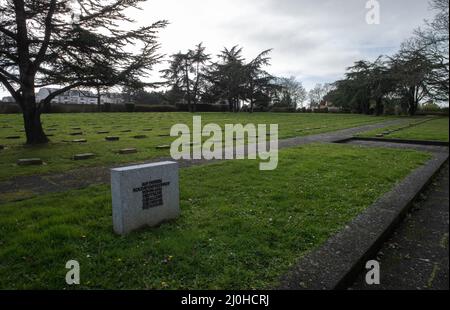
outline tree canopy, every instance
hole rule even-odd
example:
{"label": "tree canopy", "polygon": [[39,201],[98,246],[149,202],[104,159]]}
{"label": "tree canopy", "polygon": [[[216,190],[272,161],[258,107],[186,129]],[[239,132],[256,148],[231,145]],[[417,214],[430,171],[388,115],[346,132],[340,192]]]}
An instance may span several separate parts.
{"label": "tree canopy", "polygon": [[[69,90],[79,87],[100,87],[118,85],[133,87],[141,87],[148,84],[142,80],[155,63],[159,62],[162,56],[158,54],[157,31],[166,26],[167,21],[158,21],[150,25],[124,31],[123,23],[134,23],[125,13],[126,9],[135,8],[144,0],[4,0],[0,3],[0,81],[19,105],[23,112],[27,143],[31,144],[46,143],[48,140],[42,128],[40,117],[43,108],[50,103],[53,98]],[[60,84],[61,88],[51,93],[40,102],[36,102],[35,88]]]}

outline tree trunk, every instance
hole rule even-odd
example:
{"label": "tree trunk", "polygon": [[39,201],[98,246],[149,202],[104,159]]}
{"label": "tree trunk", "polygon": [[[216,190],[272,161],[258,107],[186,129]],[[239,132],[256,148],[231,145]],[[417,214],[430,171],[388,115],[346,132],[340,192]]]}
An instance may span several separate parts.
{"label": "tree trunk", "polygon": [[414,116],[415,115],[417,111],[418,105],[414,99],[413,99],[409,101],[408,113],[410,116]]}
{"label": "tree trunk", "polygon": [[[41,120],[41,112],[34,106],[29,106],[23,111],[23,115],[26,135],[26,143],[30,145],[34,145],[47,143],[49,141],[43,130]],[[23,106],[27,106],[26,104]]]}
{"label": "tree trunk", "polygon": [[383,112],[383,109],[382,98],[377,98],[376,101],[376,116],[380,116]]}
{"label": "tree trunk", "polygon": [[102,112],[101,103],[101,92],[99,87],[97,87],[97,108],[98,112]]}
{"label": "tree trunk", "polygon": [[362,114],[369,114],[368,104],[367,104],[365,100],[362,100],[360,103],[361,110]]}

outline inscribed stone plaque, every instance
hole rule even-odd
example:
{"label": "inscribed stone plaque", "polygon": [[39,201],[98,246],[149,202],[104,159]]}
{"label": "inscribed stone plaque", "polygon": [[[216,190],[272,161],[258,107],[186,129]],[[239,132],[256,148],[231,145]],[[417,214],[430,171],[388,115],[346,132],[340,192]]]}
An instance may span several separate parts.
{"label": "inscribed stone plaque", "polygon": [[159,163],[148,164],[112,169],[111,172],[111,182],[114,231],[119,234],[126,234],[136,229],[146,226],[155,226],[166,220],[174,219],[180,215],[179,199],[178,162],[161,162]]}

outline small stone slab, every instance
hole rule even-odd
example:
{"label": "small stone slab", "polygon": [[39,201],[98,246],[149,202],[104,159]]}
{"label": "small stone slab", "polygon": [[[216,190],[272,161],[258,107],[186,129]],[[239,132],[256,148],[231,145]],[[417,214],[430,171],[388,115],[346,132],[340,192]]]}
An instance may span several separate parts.
{"label": "small stone slab", "polygon": [[74,155],[73,159],[76,160],[85,160],[93,158],[96,155],[92,153],[85,153],[83,154],[78,154]]}
{"label": "small stone slab", "polygon": [[123,235],[140,228],[147,226],[151,227],[156,226],[165,221],[175,219],[180,215],[179,198],[179,181],[178,164],[175,162],[162,162],[156,163],[111,169],[111,178],[112,212],[114,232],[118,234]]}
{"label": "small stone slab", "polygon": [[8,136],[4,138],[12,140],[15,139],[20,139],[20,136]]}
{"label": "small stone slab", "polygon": [[381,134],[376,134],[376,137],[383,137],[385,135]]}
{"label": "small stone slab", "polygon": [[132,154],[137,153],[137,149],[135,148],[125,148],[127,149],[123,149],[119,150],[119,154]]}
{"label": "small stone slab", "polygon": [[170,137],[170,134],[160,134],[157,136],[162,137]]}
{"label": "small stone slab", "polygon": [[132,138],[139,139],[144,139],[148,137],[145,135],[137,135]]}
{"label": "small stone slab", "polygon": [[118,141],[120,138],[116,136],[108,136],[104,138],[106,139],[104,140],[109,141]]}
{"label": "small stone slab", "polygon": [[97,134],[107,134],[110,132],[108,131],[98,131]]}
{"label": "small stone slab", "polygon": [[17,164],[20,166],[40,165],[44,164],[43,163],[43,161],[39,158],[30,158],[28,159],[19,159],[17,160]]}
{"label": "small stone slab", "polygon": [[71,128],[71,130],[81,130],[81,128],[79,127],[75,127]]}
{"label": "small stone slab", "polygon": [[156,149],[170,149],[170,145],[158,145],[160,146],[156,146]]}
{"label": "small stone slab", "polygon": [[390,131],[385,131],[384,130],[383,135],[389,135],[390,133]]}
{"label": "small stone slab", "polygon": [[82,132],[73,132],[68,134],[70,134],[72,136],[84,135],[83,134]]}
{"label": "small stone slab", "polygon": [[128,130],[123,130],[120,132],[127,133],[125,132],[130,132],[133,130],[126,129]]}
{"label": "small stone slab", "polygon": [[189,142],[191,143],[186,143],[182,145],[184,146],[197,146],[201,144],[199,143]]}
{"label": "small stone slab", "polygon": [[84,143],[88,141],[85,139],[76,139],[71,141],[74,143]]}
{"label": "small stone slab", "polygon": [[143,129],[142,131],[151,131],[154,129],[149,128],[145,128],[147,129]]}

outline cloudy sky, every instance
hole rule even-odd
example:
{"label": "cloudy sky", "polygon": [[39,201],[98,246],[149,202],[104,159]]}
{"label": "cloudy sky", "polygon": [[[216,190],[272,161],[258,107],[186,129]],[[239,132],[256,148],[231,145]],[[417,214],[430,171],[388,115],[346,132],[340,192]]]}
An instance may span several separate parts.
{"label": "cloudy sky", "polygon": [[202,41],[210,54],[215,55],[225,46],[240,45],[244,47],[244,55],[249,59],[263,50],[272,48],[272,65],[269,71],[273,74],[287,76],[294,75],[309,89],[316,83],[332,82],[341,77],[348,66],[358,59],[373,59],[382,54],[392,54],[397,50],[401,42],[412,34],[413,29],[422,24],[424,18],[430,18],[434,14],[429,9],[427,0],[377,0],[380,4],[380,25],[370,25],[366,24],[366,0],[177,0],[148,0],[143,6],[143,10],[136,15],[136,20],[149,22],[158,19],[167,19],[171,23],[161,34],[162,52],[169,55],[190,48]]}
{"label": "cloudy sky", "polygon": [[[429,9],[428,0],[378,0],[380,7],[380,25],[370,25],[366,23],[366,0],[147,0],[142,6],[142,10],[129,12],[139,25],[145,25],[161,19],[167,19],[171,24],[160,32],[161,52],[168,55],[191,48],[202,41],[207,48],[207,52],[215,56],[222,48],[237,45],[244,47],[244,56],[249,59],[266,49],[273,49],[270,73],[281,76],[295,76],[308,90],[318,83],[332,82],[342,77],[346,67],[360,59],[374,59],[381,54],[393,54],[403,40],[411,36],[413,29],[422,24],[425,18],[431,18],[434,14]],[[159,80],[160,66],[155,68],[152,80]],[[0,89],[0,95],[8,94]]]}

